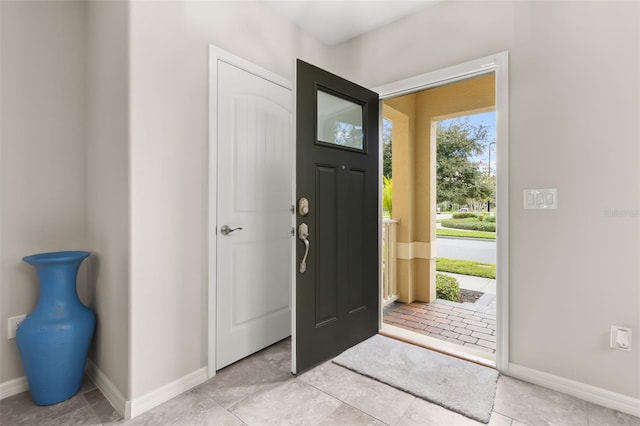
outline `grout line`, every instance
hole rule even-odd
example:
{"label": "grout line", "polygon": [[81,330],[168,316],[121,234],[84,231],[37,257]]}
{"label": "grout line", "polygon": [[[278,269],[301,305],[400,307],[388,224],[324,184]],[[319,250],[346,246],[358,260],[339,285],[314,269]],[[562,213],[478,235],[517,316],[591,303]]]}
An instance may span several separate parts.
{"label": "grout line", "polygon": [[[386,422],[372,414],[362,410],[343,400],[337,396],[329,393],[324,390],[319,388],[315,385],[302,380],[301,381],[305,384],[313,388],[330,397],[339,401],[344,404],[349,406],[358,411],[365,414],[370,417],[386,425],[390,424]],[[344,368],[345,370],[352,371],[344,367],[334,363],[333,362],[333,358],[320,364],[313,368],[317,368],[326,363],[330,363],[340,368]],[[413,399],[399,418],[403,416],[416,398],[416,397],[396,388],[393,388],[413,397]],[[359,374],[363,377],[370,380],[376,381],[376,380],[366,376]],[[296,379],[299,379],[299,376],[296,376]],[[387,386],[391,386],[390,385],[383,383]],[[312,371],[313,369],[307,371]]]}
{"label": "grout line", "polygon": [[106,399],[102,394],[97,388],[87,391],[82,394],[82,398],[86,401],[85,402],[89,407],[95,418],[99,421],[102,426],[103,422],[103,421],[95,410],[91,403],[86,399],[85,395],[89,392],[93,391],[94,390],[98,390],[102,396],[102,397]]}

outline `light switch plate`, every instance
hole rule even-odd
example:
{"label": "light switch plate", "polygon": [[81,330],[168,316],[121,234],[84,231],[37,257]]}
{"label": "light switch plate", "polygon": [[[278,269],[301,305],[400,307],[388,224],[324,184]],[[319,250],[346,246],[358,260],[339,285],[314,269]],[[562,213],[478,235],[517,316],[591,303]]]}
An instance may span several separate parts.
{"label": "light switch plate", "polygon": [[549,188],[547,189],[525,189],[523,192],[523,209],[558,209],[558,193],[556,188]]}

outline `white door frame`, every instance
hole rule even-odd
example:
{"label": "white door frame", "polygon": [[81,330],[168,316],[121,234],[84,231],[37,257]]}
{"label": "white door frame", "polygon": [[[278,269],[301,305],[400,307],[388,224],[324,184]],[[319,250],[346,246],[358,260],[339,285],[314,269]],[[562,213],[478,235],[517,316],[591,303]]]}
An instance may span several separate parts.
{"label": "white door frame", "polygon": [[497,339],[496,366],[500,372],[507,372],[509,364],[509,206],[509,66],[509,55],[506,51],[446,68],[387,84],[373,89],[379,94],[381,100],[387,99],[459,81],[491,72],[495,72],[496,118],[496,154],[498,159],[497,164],[497,187],[496,202],[500,210],[497,235],[497,314],[496,335]]}
{"label": "white door frame", "polygon": [[218,139],[217,134],[218,124],[217,120],[218,114],[218,60],[227,63],[292,91],[292,85],[290,81],[274,73],[230,53],[213,45],[209,45],[209,154],[208,163],[209,169],[208,186],[208,284],[207,289],[208,325],[207,342],[208,358],[208,378],[214,377],[216,373],[216,319],[217,311],[216,307],[217,277],[217,234],[216,230],[217,220],[217,156]]}

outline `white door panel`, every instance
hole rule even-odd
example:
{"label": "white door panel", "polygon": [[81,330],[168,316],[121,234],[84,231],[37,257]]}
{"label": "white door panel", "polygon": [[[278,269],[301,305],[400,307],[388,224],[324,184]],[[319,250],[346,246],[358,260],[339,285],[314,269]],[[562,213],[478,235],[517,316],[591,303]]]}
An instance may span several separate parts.
{"label": "white door panel", "polygon": [[[291,91],[274,83],[218,60],[217,234],[216,369],[221,368],[290,335],[291,238],[291,170],[292,166],[291,113]],[[223,225],[238,229],[225,236],[219,232]]]}

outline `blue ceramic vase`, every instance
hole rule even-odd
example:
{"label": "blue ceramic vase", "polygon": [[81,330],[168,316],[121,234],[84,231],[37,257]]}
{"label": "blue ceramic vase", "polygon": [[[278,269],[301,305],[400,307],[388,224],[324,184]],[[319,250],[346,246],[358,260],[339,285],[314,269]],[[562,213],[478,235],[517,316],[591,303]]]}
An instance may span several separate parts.
{"label": "blue ceramic vase", "polygon": [[77,295],[76,284],[77,275],[81,262],[91,254],[82,250],[38,254],[24,257],[23,261],[35,267],[40,284],[40,295],[34,311],[26,317],[17,330],[16,341],[34,403],[38,405],[49,405],[69,399],[80,390],[89,348],[95,328],[95,314],[81,302]]}

